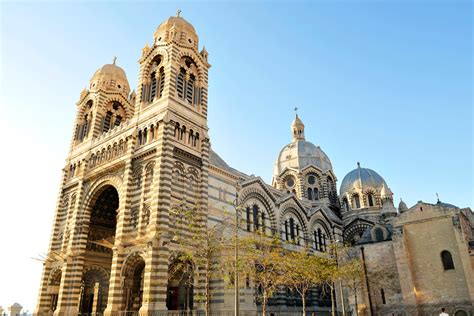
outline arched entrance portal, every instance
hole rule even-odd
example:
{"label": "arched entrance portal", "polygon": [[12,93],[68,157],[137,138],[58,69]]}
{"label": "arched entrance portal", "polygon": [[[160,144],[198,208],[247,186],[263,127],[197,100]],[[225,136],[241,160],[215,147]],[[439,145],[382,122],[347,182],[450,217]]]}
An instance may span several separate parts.
{"label": "arched entrance portal", "polygon": [[169,277],[167,291],[167,300],[166,302],[168,310],[193,310],[193,268],[191,262],[184,262],[177,260],[169,266]]}
{"label": "arched entrance portal", "polygon": [[58,301],[59,291],[61,279],[62,274],[60,269],[59,269],[52,271],[51,276],[48,284],[48,288],[47,290],[50,298],[49,311],[52,313],[56,310]]}
{"label": "arched entrance portal", "polygon": [[143,298],[143,283],[145,267],[145,262],[140,255],[134,255],[126,261],[124,271],[124,291],[123,289],[124,297],[124,306],[126,311],[139,311],[142,304]]}
{"label": "arched entrance portal", "polygon": [[90,218],[86,248],[83,277],[82,278],[81,295],[79,308],[81,314],[101,313],[105,310],[107,302],[109,277],[111,269],[112,257],[112,247],[114,244],[115,238],[117,210],[119,206],[119,198],[117,190],[112,185],[108,185],[101,188],[95,195],[90,204]]}

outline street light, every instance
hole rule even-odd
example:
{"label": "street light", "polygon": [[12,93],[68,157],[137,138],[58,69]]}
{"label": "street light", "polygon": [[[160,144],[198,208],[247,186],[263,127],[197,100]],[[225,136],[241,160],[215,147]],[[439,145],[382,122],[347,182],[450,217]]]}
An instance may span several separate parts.
{"label": "street light", "polygon": [[238,264],[239,255],[238,248],[238,241],[239,219],[239,214],[240,208],[238,196],[239,196],[240,185],[237,183],[236,192],[236,197],[233,204],[235,211],[235,241],[234,248],[235,246],[234,253],[235,258],[234,287],[235,291],[234,296],[234,310],[235,316],[239,316],[239,287]]}
{"label": "street light", "polygon": [[[343,280],[339,279],[340,287],[340,295],[341,299],[342,311],[343,316],[345,316],[346,315],[345,310],[345,305],[343,293],[342,281]],[[336,262],[339,268],[338,251],[338,247],[339,243],[343,243],[339,240],[336,240]]]}

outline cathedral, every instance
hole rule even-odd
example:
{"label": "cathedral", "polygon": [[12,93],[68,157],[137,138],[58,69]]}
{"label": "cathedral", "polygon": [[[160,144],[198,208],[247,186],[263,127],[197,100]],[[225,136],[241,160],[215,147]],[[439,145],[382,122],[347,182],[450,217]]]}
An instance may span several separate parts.
{"label": "cathedral", "polygon": [[[191,204],[210,225],[222,221],[224,209],[235,213],[236,202],[242,209],[243,231],[254,231],[267,228],[295,247],[310,247],[315,254],[326,255],[330,244],[342,242],[351,246],[363,262],[364,280],[354,291],[343,287],[336,291],[338,312],[342,315],[433,315],[444,308],[452,315],[461,316],[474,315],[474,216],[470,208],[462,208],[439,201],[433,203],[419,202],[409,208],[402,200],[396,208],[390,186],[379,173],[359,164],[343,177],[338,191],[336,174],[324,150],[306,139],[304,122],[297,114],[289,127],[288,144],[282,148],[274,164],[271,184],[265,183],[260,177],[243,173],[231,167],[211,148],[208,133],[208,51],[199,48],[199,39],[194,27],[178,13],[159,24],[152,45],[145,45],[140,55],[138,88],[131,91],[125,71],[114,62],[101,67],[92,75],[88,87],[80,93],[69,152],[63,171],[47,258],[44,263],[35,315],[149,315],[171,311],[203,311],[197,298],[203,286],[191,286],[168,276],[177,248],[169,232],[177,230],[176,219],[170,210],[178,205]],[[213,280],[211,306],[213,312],[232,313],[234,306],[233,290],[222,280]],[[301,301],[292,293],[279,293],[269,304],[269,313],[301,314]],[[250,283],[239,291],[240,313],[255,316],[261,308]],[[317,315],[330,315],[331,303],[322,291],[314,290],[309,295],[308,311]]]}

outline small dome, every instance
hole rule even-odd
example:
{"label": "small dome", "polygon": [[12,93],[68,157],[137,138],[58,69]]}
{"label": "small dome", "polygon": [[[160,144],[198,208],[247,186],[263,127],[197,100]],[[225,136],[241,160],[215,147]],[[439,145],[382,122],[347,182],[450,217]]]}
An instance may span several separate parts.
{"label": "small dome", "polygon": [[104,65],[96,71],[90,80],[90,89],[94,89],[101,88],[107,90],[119,91],[123,92],[128,95],[130,89],[128,81],[124,70],[120,67],[115,64],[115,57],[113,64],[106,64]]}
{"label": "small dome", "polygon": [[300,171],[309,165],[313,165],[325,172],[332,170],[332,166],[328,157],[319,146],[316,146],[310,142],[303,140],[297,140],[287,145],[281,150],[274,167],[273,176],[278,177],[285,168],[292,168]]}
{"label": "small dome", "polygon": [[198,49],[198,37],[194,28],[190,23],[180,16],[181,11],[178,9],[177,16],[170,17],[159,25],[154,35],[155,42],[169,42],[174,41],[186,46],[190,46]]}
{"label": "small dome", "polygon": [[400,213],[404,212],[408,210],[408,208],[405,202],[401,199],[399,204],[398,209]]}
{"label": "small dome", "polygon": [[341,183],[340,189],[340,193],[341,197],[342,197],[353,189],[364,190],[364,191],[369,188],[373,189],[380,194],[385,185],[385,194],[388,194],[389,189],[385,181],[378,173],[373,170],[366,168],[361,168],[360,165],[358,167],[347,174],[344,178]]}

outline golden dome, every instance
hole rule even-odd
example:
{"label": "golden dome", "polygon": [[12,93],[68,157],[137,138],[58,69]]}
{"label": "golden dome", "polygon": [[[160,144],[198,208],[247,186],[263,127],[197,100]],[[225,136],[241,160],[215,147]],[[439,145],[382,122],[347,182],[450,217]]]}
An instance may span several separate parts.
{"label": "golden dome", "polygon": [[105,90],[122,92],[128,95],[130,89],[128,81],[124,70],[120,67],[115,64],[115,57],[113,64],[106,64],[104,65],[96,71],[90,80],[90,88],[92,90],[101,88]]}
{"label": "golden dome", "polygon": [[154,35],[155,43],[164,42],[169,42],[174,41],[184,46],[190,46],[198,49],[198,37],[194,28],[190,23],[180,16],[180,12],[178,9],[177,16],[170,17],[162,23],[158,27]]}

